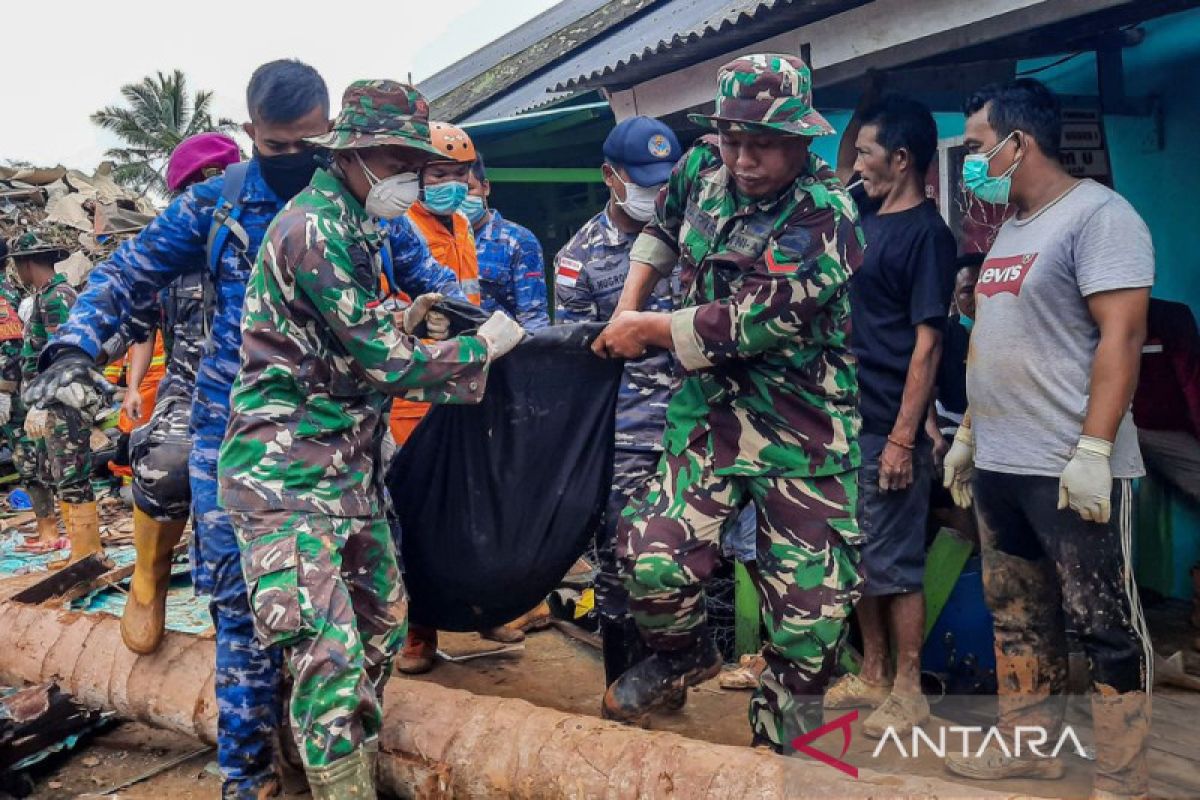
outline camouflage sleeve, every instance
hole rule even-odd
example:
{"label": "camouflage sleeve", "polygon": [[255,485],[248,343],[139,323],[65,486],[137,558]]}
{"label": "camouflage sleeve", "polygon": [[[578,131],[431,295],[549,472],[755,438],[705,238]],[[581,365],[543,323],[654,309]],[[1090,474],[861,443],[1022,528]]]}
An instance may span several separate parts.
{"label": "camouflage sleeve", "polygon": [[548,326],[549,322],[547,310],[547,289],[545,280],[543,254],[541,244],[531,232],[524,228],[514,226],[514,236],[518,245],[511,273],[514,286],[515,306],[517,313],[517,321],[527,330],[536,330]]}
{"label": "camouflage sleeve", "polygon": [[848,282],[862,260],[863,240],[854,211],[835,202],[815,209],[808,203],[769,239],[763,254],[732,297],[672,312],[671,329],[675,350],[681,364],[689,370],[702,369],[734,359],[752,358],[791,340],[821,340],[828,306],[848,291]]}
{"label": "camouflage sleeve", "polygon": [[695,145],[677,162],[665,187],[661,190],[657,199],[654,216],[634,242],[630,252],[630,261],[650,264],[661,276],[670,276],[679,257],[679,238],[690,193],[691,186],[701,172],[720,158],[714,138],[706,136]]}
{"label": "camouflage sleeve", "polygon": [[278,274],[287,273],[289,265],[294,265],[295,283],[321,317],[325,327],[354,363],[360,377],[380,392],[433,402],[478,402],[483,396],[489,358],[485,342],[477,336],[461,336],[441,342],[426,343],[405,334],[395,323],[393,316],[378,303],[377,272],[360,276],[348,247],[345,232],[319,217],[298,214],[288,218],[278,217],[266,245],[260,252],[261,267]]}
{"label": "camouflage sleeve", "polygon": [[215,178],[192,187],[173,202],[134,238],[123,243],[111,257],[97,266],[89,275],[87,287],[74,307],[68,321],[62,326],[50,347],[54,349],[66,346],[79,347],[96,358],[102,346],[124,323],[135,338],[146,339],[146,333],[141,322],[154,318],[158,301],[158,291],[176,277],[202,263],[213,211],[220,197],[222,178]]}
{"label": "camouflage sleeve", "polygon": [[595,321],[600,321],[598,307],[595,301],[583,259],[584,255],[574,239],[561,249],[555,258],[555,320],[557,324]]}
{"label": "camouflage sleeve", "polygon": [[385,222],[385,232],[390,244],[394,274],[399,290],[413,298],[425,293],[438,292],[449,298],[467,301],[456,275],[452,270],[436,261],[424,239],[418,235],[407,217],[402,216]]}

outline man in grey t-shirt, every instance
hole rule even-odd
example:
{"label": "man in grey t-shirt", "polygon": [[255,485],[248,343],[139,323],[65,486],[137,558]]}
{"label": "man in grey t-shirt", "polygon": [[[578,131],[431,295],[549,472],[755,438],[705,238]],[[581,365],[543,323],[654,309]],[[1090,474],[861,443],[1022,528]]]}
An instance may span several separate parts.
{"label": "man in grey t-shirt", "polygon": [[[1057,99],[1038,81],[1026,79],[978,91],[967,103],[965,186],[983,201],[1012,204],[1018,212],[1001,229],[980,271],[967,377],[969,414],[946,458],[946,484],[961,506],[975,502],[979,520],[986,599],[994,617],[1001,733],[1010,735],[1020,726],[1044,727],[1055,741],[1062,719],[1067,674],[1064,624],[1076,632],[1090,662],[1093,685],[1092,711],[1097,732],[1095,790],[1114,796],[1138,796],[1146,793],[1145,739],[1150,721],[1146,682],[1152,656],[1131,573],[1131,479],[1144,473],[1129,409],[1137,377],[1154,269],[1153,247],[1145,224],[1125,200],[1101,184],[1068,176],[1057,159],[1061,125]],[[978,779],[1061,776],[1059,760],[991,750],[946,760],[951,771]]]}

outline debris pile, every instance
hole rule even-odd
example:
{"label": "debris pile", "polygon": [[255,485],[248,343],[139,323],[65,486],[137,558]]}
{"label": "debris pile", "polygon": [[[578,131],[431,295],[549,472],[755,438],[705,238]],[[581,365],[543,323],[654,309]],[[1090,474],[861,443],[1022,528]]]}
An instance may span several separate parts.
{"label": "debris pile", "polygon": [[112,178],[113,162],[103,162],[92,176],[60,166],[50,168],[28,167],[0,167],[0,238],[11,238],[35,226],[45,241],[68,248],[72,255],[55,266],[74,285],[82,285],[93,264],[110,255],[121,242],[146,226],[157,211],[151,202],[118,185]]}

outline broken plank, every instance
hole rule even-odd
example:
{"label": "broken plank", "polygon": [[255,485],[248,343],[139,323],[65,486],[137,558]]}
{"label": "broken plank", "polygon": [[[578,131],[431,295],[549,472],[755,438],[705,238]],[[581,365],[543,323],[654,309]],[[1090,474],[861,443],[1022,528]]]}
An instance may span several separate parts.
{"label": "broken plank", "polygon": [[114,564],[102,555],[94,553],[72,564],[71,564],[28,587],[12,597],[14,601],[26,604],[39,604],[51,600],[60,598],[82,583],[90,582],[114,569]]}

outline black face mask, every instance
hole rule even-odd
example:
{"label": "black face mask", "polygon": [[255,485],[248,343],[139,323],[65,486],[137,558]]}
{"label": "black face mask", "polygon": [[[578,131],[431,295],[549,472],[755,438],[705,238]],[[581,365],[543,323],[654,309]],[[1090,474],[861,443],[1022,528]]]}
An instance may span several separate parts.
{"label": "black face mask", "polygon": [[290,200],[307,186],[319,164],[320,150],[309,149],[295,153],[270,156],[263,155],[256,148],[255,152],[265,181],[281,200]]}

